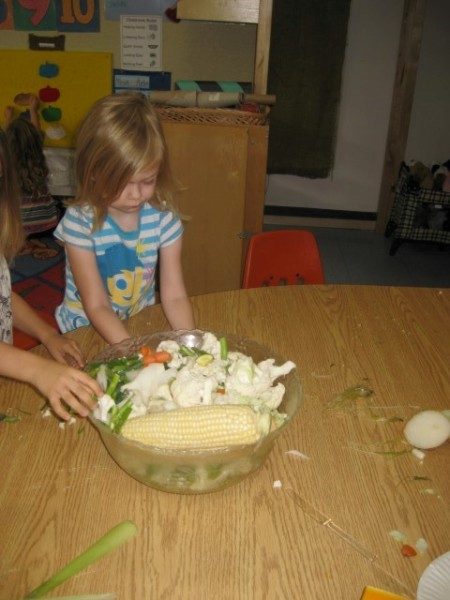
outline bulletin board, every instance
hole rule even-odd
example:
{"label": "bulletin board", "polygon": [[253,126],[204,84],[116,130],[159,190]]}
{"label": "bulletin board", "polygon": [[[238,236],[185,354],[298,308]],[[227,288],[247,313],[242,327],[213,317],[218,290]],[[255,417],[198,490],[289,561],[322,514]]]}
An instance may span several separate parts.
{"label": "bulletin board", "polygon": [[75,134],[80,122],[96,100],[112,92],[112,53],[77,52],[30,50],[0,50],[0,119],[3,124],[5,107],[13,105],[15,116],[25,111],[27,107],[14,104],[14,97],[20,93],[34,93],[41,99],[39,108],[41,127],[45,134],[44,145],[50,147],[61,147],[70,148],[75,146]]}

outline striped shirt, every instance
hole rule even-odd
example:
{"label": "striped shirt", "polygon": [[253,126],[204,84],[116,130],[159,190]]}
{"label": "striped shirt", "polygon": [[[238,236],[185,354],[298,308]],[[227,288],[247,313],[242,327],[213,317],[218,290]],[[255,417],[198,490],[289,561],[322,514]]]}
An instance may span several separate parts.
{"label": "striped shirt", "polygon": [[[89,207],[69,207],[55,231],[55,237],[64,242],[95,253],[98,270],[110,299],[112,308],[121,319],[126,319],[155,302],[155,274],[159,248],[170,245],[182,235],[183,231],[181,220],[170,211],[160,211],[146,203],[141,209],[139,227],[134,231],[123,231],[109,215],[100,229],[93,231],[93,210]],[[66,279],[65,294],[62,304],[57,307],[55,315],[59,326],[63,333],[89,324],[68,260],[66,260]]]}

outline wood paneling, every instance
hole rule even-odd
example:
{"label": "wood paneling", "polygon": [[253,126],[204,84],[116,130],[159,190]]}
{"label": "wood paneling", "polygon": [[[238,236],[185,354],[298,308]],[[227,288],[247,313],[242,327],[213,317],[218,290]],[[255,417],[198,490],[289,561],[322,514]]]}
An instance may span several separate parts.
{"label": "wood paneling", "polygon": [[177,17],[183,19],[221,21],[252,23],[258,23],[259,13],[259,0],[217,0],[213,1],[209,0],[178,0],[177,7]]}

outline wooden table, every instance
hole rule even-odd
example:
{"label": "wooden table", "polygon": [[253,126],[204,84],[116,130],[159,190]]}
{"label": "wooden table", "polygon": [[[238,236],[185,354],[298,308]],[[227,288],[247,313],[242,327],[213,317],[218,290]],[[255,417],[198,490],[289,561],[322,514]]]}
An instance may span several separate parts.
{"label": "wooden table", "polygon": [[[450,549],[449,476],[450,442],[427,454],[422,463],[409,452],[396,456],[373,453],[384,440],[400,440],[404,422],[417,408],[449,409],[449,290],[359,286],[304,286],[224,292],[192,298],[199,327],[252,337],[297,363],[305,395],[299,414],[280,437],[263,468],[243,481],[221,492],[187,497],[155,491],[130,478],[110,457],[93,427],[81,422],[61,430],[53,418],[43,419],[40,412],[44,400],[25,385],[1,380],[0,411],[22,416],[20,422],[0,424],[0,467],[3,479],[0,494],[0,597],[12,600],[22,597],[121,520],[132,519],[140,531],[134,539],[54,591],[53,595],[115,592],[120,600],[278,599],[325,600],[358,600],[366,584],[414,596],[419,577],[430,561]],[[131,320],[132,332],[140,333],[168,327],[159,306],[144,311]],[[332,400],[343,391],[361,383],[374,389],[372,414],[363,398],[343,409]],[[392,529],[405,533],[411,546],[423,537],[428,547],[425,553],[406,559],[400,552],[401,544],[390,536]],[[71,334],[92,358],[104,345],[89,327]],[[307,457],[286,453],[295,449]]]}

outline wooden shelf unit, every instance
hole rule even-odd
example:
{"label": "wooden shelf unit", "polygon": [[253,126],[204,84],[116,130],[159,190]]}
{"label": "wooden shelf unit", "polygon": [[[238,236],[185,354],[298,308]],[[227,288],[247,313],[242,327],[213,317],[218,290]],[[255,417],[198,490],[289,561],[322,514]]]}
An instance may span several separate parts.
{"label": "wooden shelf unit", "polygon": [[267,90],[267,83],[269,56],[272,13],[272,0],[223,0],[219,2],[208,0],[179,0],[177,4],[177,17],[181,19],[249,23],[257,24],[257,34],[255,54],[253,82],[255,94],[265,94]]}
{"label": "wooden shelf unit", "polygon": [[262,230],[265,188],[268,136],[268,125],[230,125],[191,123],[176,123],[163,120],[163,127],[168,146],[172,170],[181,190],[178,202],[181,214],[186,217],[183,253],[183,266],[188,293],[194,295],[240,288],[248,235]]}

